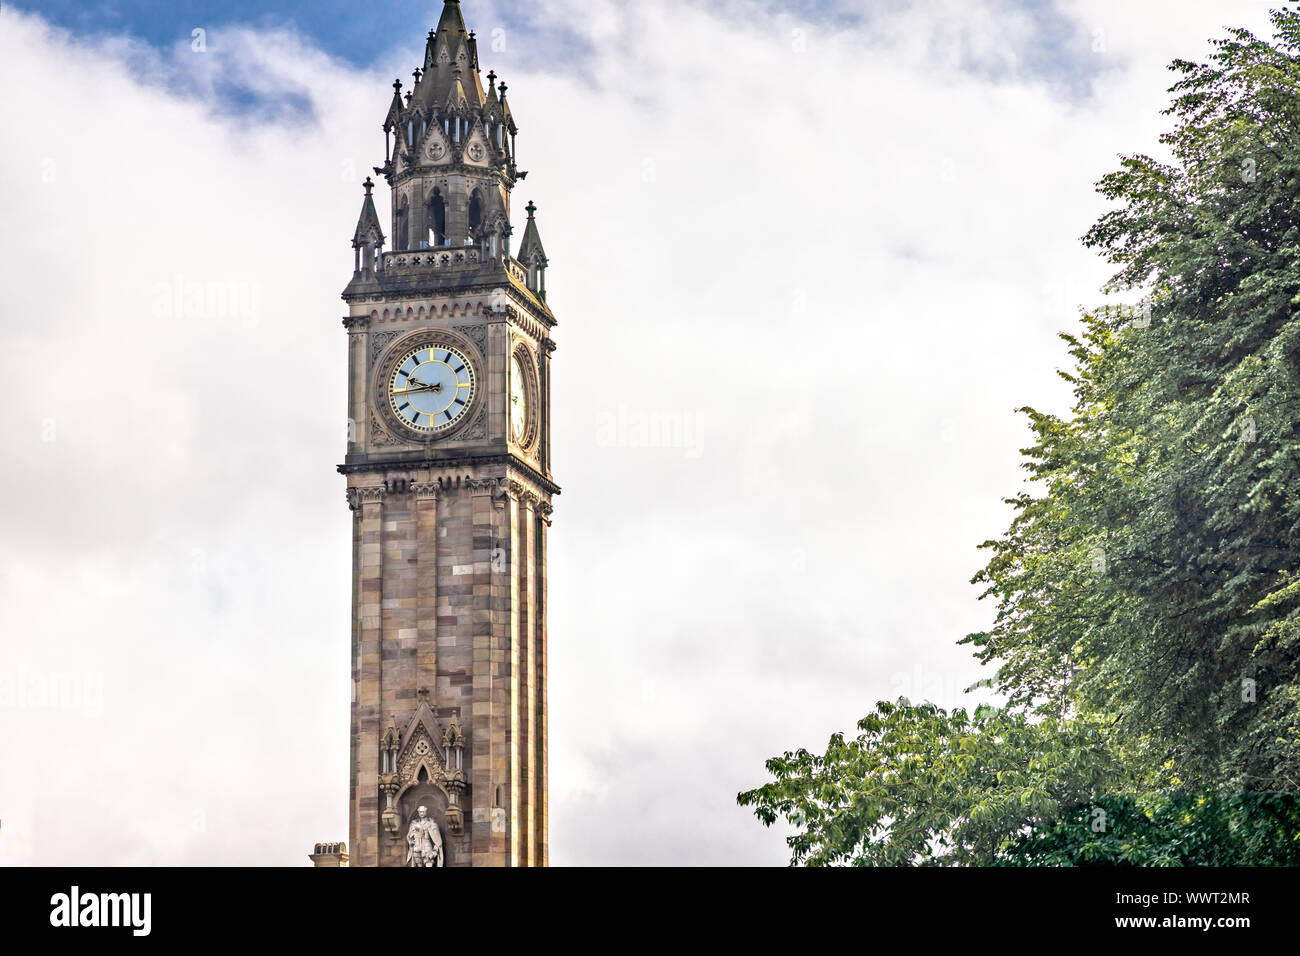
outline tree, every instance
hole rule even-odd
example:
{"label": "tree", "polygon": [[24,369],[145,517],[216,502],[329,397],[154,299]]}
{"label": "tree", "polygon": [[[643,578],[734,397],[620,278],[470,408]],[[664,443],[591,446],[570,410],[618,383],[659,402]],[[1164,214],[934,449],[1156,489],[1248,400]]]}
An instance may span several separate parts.
{"label": "tree", "polygon": [[1111,755],[1101,727],[1090,721],[1029,720],[1025,715],[988,707],[947,712],[930,704],[913,705],[901,698],[897,703],[883,702],[857,725],[861,733],[851,741],[834,734],[823,756],[800,750],[766,761],[776,781],[739,795],[738,800],[769,827],[781,818],[798,830],[787,839],[794,865],[987,865],[995,862],[1033,827],[1050,825],[1066,809],[1078,806],[1126,780],[1122,766]]}
{"label": "tree", "polygon": [[[1111,290],[1143,293],[1142,303],[1094,308],[1068,342],[1075,405],[1064,417],[1025,408],[1035,440],[1023,453],[1032,489],[1009,500],[1016,516],[976,580],[998,607],[992,628],[964,639],[997,673],[988,683],[1008,698],[1005,709],[945,710],[903,702],[878,705],[852,741],[836,734],[822,756],[801,750],[767,761],[775,781],[738,796],[769,827],[782,818],[793,827],[792,862],[821,865],[1296,862],[1300,828],[1294,797],[1300,778],[1300,217],[1300,14],[1284,9],[1272,13],[1272,42],[1237,29],[1216,42],[1208,64],[1175,61],[1168,163],[1134,154],[1098,183],[1099,192],[1117,204],[1083,238],[1118,269]],[[1100,809],[1117,826],[1097,832],[1086,826]]]}
{"label": "tree", "polygon": [[1117,734],[1167,786],[1291,791],[1300,781],[1300,487],[1300,65],[1300,15],[1275,11],[1276,40],[1269,44],[1240,29],[1216,43],[1210,64],[1175,61],[1174,130],[1162,138],[1174,158],[1170,164],[1132,155],[1098,185],[1103,195],[1123,205],[1102,217],[1084,239],[1119,268],[1114,285],[1149,290],[1143,309],[1100,308],[1085,317],[1082,335],[1065,337],[1074,360],[1075,406],[1067,418],[1026,409],[1036,439],[1025,465],[1041,491],[1010,500],[1018,514],[1004,538],[986,544],[993,557],[978,577],[999,607],[993,628],[967,638],[982,660],[999,664],[996,684],[1016,706],[1057,709],[1064,705],[1114,718]]}
{"label": "tree", "polygon": [[1184,792],[1143,797],[1135,795],[1110,795],[1070,809],[1050,825],[1038,828],[1011,844],[997,861],[1000,866],[1300,866],[1300,803],[1294,795],[1277,793],[1227,795],[1222,797]]}

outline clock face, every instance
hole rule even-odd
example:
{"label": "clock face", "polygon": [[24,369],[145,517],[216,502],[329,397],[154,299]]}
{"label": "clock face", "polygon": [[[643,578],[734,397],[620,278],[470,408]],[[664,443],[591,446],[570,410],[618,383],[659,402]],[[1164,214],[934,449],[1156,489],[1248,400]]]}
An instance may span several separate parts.
{"label": "clock face", "polygon": [[527,422],[527,397],[525,385],[525,378],[518,357],[514,357],[511,362],[510,379],[510,422],[512,437],[518,443],[523,439]]}
{"label": "clock face", "polygon": [[475,396],[476,382],[472,366],[464,354],[455,348],[443,345],[423,345],[408,352],[396,365],[389,384],[389,400],[392,410],[404,424],[417,431],[432,434],[447,430],[457,423],[467,412]]}

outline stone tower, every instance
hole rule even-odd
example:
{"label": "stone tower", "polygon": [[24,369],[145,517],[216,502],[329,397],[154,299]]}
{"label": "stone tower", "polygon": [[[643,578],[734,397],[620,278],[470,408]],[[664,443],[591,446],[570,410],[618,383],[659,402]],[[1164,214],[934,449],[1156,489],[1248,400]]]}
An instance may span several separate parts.
{"label": "stone tower", "polygon": [[546,301],[546,260],[531,203],[522,239],[512,253],[511,195],[525,175],[516,165],[516,122],[496,74],[481,75],[475,34],[467,31],[458,0],[447,0],[408,92],[398,80],[385,121],[385,164],[375,169],[391,186],[392,250],[387,250],[369,179],[354,239],[354,274],[347,288],[349,442],[343,466],[353,523],[352,697],[348,860],[352,866],[526,866],[547,864],[546,544],[556,487],[550,461],[550,365],[556,321]]}

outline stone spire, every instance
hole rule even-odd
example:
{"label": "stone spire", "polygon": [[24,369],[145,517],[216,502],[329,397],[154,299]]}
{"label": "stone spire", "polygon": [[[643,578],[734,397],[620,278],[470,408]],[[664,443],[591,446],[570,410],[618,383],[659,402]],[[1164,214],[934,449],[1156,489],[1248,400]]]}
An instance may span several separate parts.
{"label": "stone spire", "polygon": [[510,192],[527,174],[516,163],[516,125],[506,98],[507,86],[493,73],[482,79],[476,37],[466,26],[459,0],[445,0],[439,22],[427,35],[422,65],[413,71],[414,84],[405,92],[398,81],[384,122],[386,162],[376,170],[392,188],[392,245],[394,253],[424,249],[478,246],[484,261],[504,261],[510,256]]}
{"label": "stone spire", "polygon": [[459,0],[446,0],[438,26],[430,32],[426,46],[424,71],[425,75],[413,103],[427,108],[442,109],[481,109],[487,102],[479,71],[476,38],[467,29],[461,12]]}
{"label": "stone spire", "polygon": [[374,184],[368,176],[363,185],[365,193],[362,208],[354,235],[353,244],[354,248],[360,248],[368,244],[378,247],[384,243],[385,238],[373,199],[372,191]]}
{"label": "stone spire", "polygon": [[393,84],[394,90],[394,96],[383,125],[384,130],[388,132],[400,124],[400,118],[405,108],[401,94],[402,84],[400,79],[396,79]]}
{"label": "stone spire", "polygon": [[382,254],[385,238],[372,196],[373,182],[368,177],[363,184],[365,192],[362,208],[352,242],[354,253],[354,277],[348,288],[352,290],[376,282],[376,270],[381,268]]}
{"label": "stone spire", "polygon": [[526,207],[528,215],[526,228],[518,250],[518,259],[525,264],[530,264],[534,257],[540,257],[540,264],[545,265],[547,261],[543,246],[540,237],[535,216],[537,208],[531,200]]}
{"label": "stone spire", "polygon": [[544,303],[546,297],[545,274],[548,262],[541,240],[535,217],[537,208],[531,200],[526,207],[528,218],[524,234],[519,247],[517,258],[528,269],[526,284]]}

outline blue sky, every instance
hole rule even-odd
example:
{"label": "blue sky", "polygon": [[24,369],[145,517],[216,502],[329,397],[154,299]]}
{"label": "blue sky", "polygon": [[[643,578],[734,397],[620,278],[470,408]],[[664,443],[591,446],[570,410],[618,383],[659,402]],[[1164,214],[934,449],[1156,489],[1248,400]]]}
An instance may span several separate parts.
{"label": "blue sky", "polygon": [[[437,23],[443,3],[405,0],[373,4],[328,0],[267,3],[236,0],[225,2],[122,0],[115,2],[85,3],[74,0],[42,0],[12,4],[18,8],[40,13],[46,19],[77,34],[128,34],[159,48],[187,42],[196,27],[208,30],[236,24],[262,29],[289,28],[331,55],[358,68],[372,66],[395,48],[416,44],[424,31]],[[493,24],[535,35],[553,34],[533,5],[508,5],[492,17]],[[558,65],[571,59],[572,34],[563,38],[551,36],[557,41],[547,52]],[[487,33],[481,14],[486,4],[470,2],[463,5],[471,28]]]}
{"label": "blue sky", "polygon": [[[416,44],[423,28],[436,24],[442,3],[401,0],[375,5],[329,0],[266,3],[237,0],[218,2],[144,0],[86,3],[75,0],[24,0],[12,6],[40,13],[49,21],[79,35],[129,35],[160,49],[188,42],[194,28],[212,31],[235,24],[262,29],[290,29],[333,57],[356,67],[371,67],[386,60],[394,50]],[[1024,27],[1006,35],[1010,57],[993,59],[970,57],[961,65],[972,74],[995,79],[1023,78],[1043,82],[1064,98],[1087,98],[1092,78],[1111,64],[1092,53],[1089,36],[1051,0],[994,0],[989,5],[994,21],[1016,19]],[[523,66],[564,72],[581,68],[587,44],[557,18],[547,18],[544,6],[532,3],[496,4],[463,3],[469,25],[485,36],[498,24],[526,39],[498,58]],[[726,0],[697,6],[744,19],[778,13],[815,29],[866,29],[897,14],[908,0],[752,0]]]}
{"label": "blue sky", "polygon": [[127,33],[160,47],[187,40],[193,29],[238,22],[261,27],[292,26],[333,55],[364,67],[393,45],[393,38],[408,30],[410,21],[433,7],[428,3],[395,2],[378,4],[360,4],[339,0],[269,3],[234,0],[219,3],[190,0],[117,0],[113,2],[84,3],[77,0],[45,0],[12,4],[17,7],[41,13],[47,19],[75,33]]}

